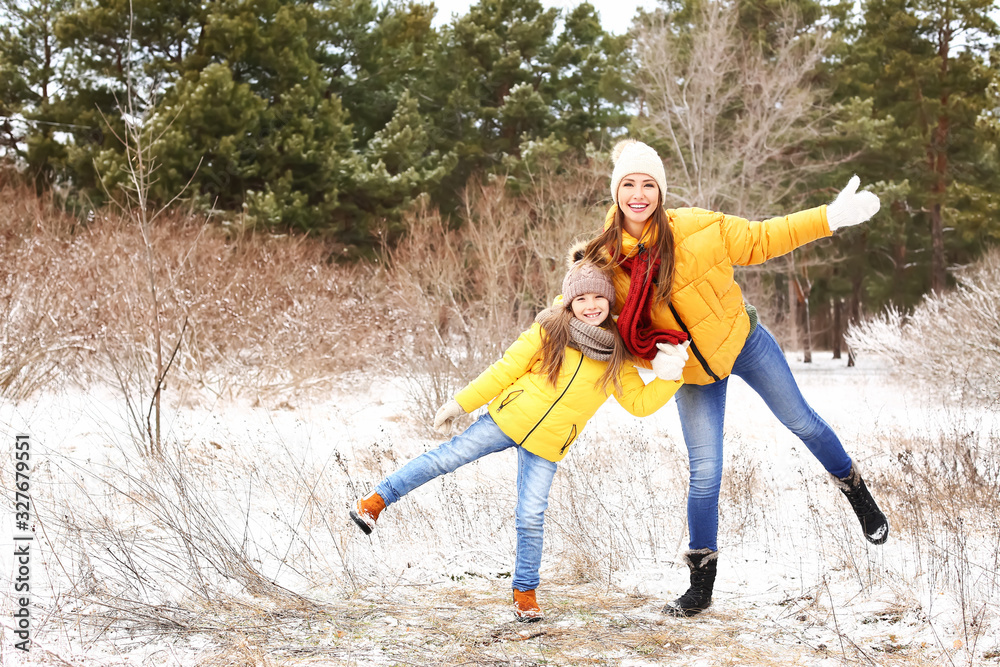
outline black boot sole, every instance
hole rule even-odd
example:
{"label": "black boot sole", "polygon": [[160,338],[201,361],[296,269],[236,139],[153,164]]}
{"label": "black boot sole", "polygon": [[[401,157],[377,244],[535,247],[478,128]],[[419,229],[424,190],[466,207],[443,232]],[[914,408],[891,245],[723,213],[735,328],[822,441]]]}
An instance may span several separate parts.
{"label": "black boot sole", "polygon": [[361,530],[367,535],[372,534],[372,529],[364,521],[358,514],[355,510],[350,510],[350,517]]}
{"label": "black boot sole", "polygon": [[709,608],[685,608],[673,606],[672,604],[667,604],[661,611],[663,614],[677,618],[689,618],[695,616]]}
{"label": "black boot sole", "polygon": [[881,533],[881,535],[872,535],[865,531],[864,532],[866,539],[871,543],[875,545],[879,545],[884,544],[887,540],[889,536],[889,528],[887,523],[884,532]]}

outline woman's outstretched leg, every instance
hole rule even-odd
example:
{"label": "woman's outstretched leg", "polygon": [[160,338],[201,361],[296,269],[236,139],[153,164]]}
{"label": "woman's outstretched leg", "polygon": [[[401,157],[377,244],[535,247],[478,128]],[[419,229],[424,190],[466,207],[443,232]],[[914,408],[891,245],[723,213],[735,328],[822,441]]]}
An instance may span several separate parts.
{"label": "woman's outstretched leg", "polygon": [[876,504],[859,472],[834,431],[805,400],[792,374],[784,354],[769,331],[760,324],[747,341],[734,366],[733,373],[744,379],[763,399],[769,408],[782,423],[800,439],[834,479],[837,486],[844,494],[858,518],[867,540],[875,544],[883,544],[888,537],[889,526],[886,518]]}
{"label": "woman's outstretched leg", "polygon": [[805,400],[792,374],[784,354],[771,334],[763,325],[758,325],[748,339],[733,368],[733,374],[742,378],[765,402],[774,415],[803,442],[829,473],[837,477],[843,477],[849,474],[852,462],[835,432]]}

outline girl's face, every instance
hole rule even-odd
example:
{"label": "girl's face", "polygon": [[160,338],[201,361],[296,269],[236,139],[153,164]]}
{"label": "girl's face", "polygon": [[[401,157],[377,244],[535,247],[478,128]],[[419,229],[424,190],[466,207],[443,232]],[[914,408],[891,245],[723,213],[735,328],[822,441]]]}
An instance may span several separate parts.
{"label": "girl's face", "polygon": [[610,312],[610,304],[606,297],[593,293],[587,293],[574,298],[571,304],[572,311],[574,316],[581,321],[590,325],[597,326],[604,322]]}
{"label": "girl's face", "polygon": [[642,228],[660,202],[660,194],[658,186],[654,178],[646,174],[631,174],[626,176],[621,180],[616,196],[618,204],[624,215],[628,231],[636,236],[633,231],[641,232]]}

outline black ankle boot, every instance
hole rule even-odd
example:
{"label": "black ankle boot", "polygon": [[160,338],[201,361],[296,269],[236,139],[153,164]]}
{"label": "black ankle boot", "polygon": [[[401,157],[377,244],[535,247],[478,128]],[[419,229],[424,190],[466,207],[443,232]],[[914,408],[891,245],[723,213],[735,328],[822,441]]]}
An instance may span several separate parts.
{"label": "black ankle boot", "polygon": [[856,467],[852,464],[851,470],[847,477],[839,478],[832,476],[836,485],[846,496],[859,520],[866,538],[870,542],[874,544],[882,544],[888,539],[889,526],[885,516],[878,507]]}
{"label": "black ankle boot", "polygon": [[717,572],[717,562],[718,552],[707,549],[687,551],[684,555],[684,559],[690,570],[690,587],[680,598],[666,605],[661,612],[678,617],[691,617],[708,608],[711,604],[711,599]]}

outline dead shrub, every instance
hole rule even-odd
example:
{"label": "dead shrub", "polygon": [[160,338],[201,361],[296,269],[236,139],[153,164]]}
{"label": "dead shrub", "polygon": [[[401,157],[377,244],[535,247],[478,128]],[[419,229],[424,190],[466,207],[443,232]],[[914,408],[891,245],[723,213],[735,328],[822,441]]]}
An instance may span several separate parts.
{"label": "dead shrub", "polygon": [[934,387],[940,393],[960,401],[972,401],[995,410],[997,403],[996,387],[1000,384],[1000,347],[996,333],[1000,326],[1000,248],[994,248],[974,264],[955,272],[956,287],[950,291],[927,294],[911,314],[891,308],[881,314],[851,326],[845,338],[849,346],[857,353],[867,353],[888,358],[896,371],[905,377]]}
{"label": "dead shrub", "polygon": [[94,351],[91,345],[73,332],[62,329],[57,316],[60,308],[73,303],[73,284],[59,275],[58,258],[75,228],[75,220],[56,207],[51,196],[39,197],[26,185],[0,178],[0,328],[0,393],[18,400],[61,379],[81,352]]}
{"label": "dead shrub", "polygon": [[0,232],[3,236],[0,310],[6,314],[0,335],[0,387],[7,396],[22,397],[58,382],[110,382],[135,394],[138,384],[155,375],[154,323],[162,328],[165,349],[178,351],[167,381],[171,389],[202,391],[218,396],[275,396],[329,386],[340,374],[367,369],[373,359],[390,353],[397,343],[397,327],[391,326],[383,307],[379,267],[366,264],[343,266],[331,262],[329,249],[318,240],[287,236],[241,235],[234,238],[200,217],[177,211],[160,219],[150,231],[150,243],[155,262],[158,308],[152,303],[141,231],[122,216],[99,212],[82,225],[32,193],[8,184],[0,190]]}

